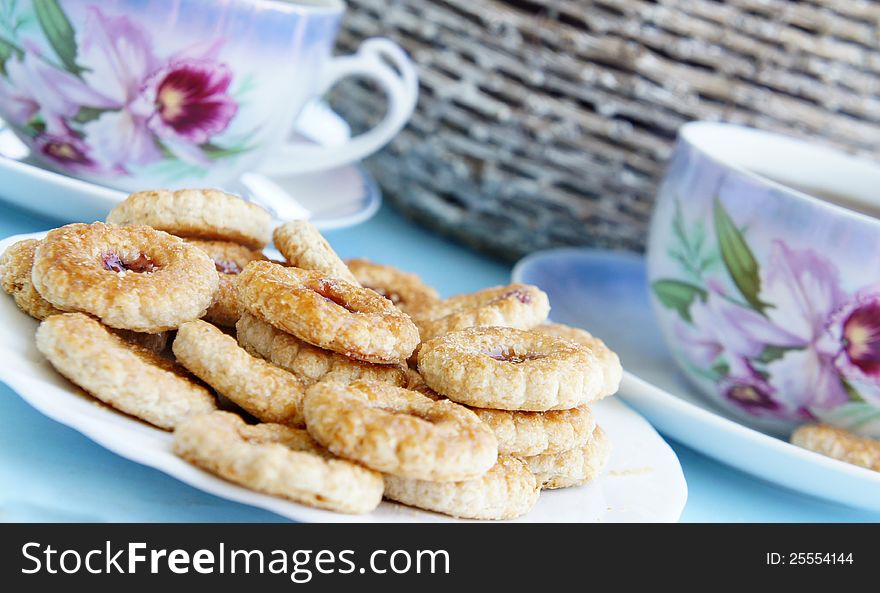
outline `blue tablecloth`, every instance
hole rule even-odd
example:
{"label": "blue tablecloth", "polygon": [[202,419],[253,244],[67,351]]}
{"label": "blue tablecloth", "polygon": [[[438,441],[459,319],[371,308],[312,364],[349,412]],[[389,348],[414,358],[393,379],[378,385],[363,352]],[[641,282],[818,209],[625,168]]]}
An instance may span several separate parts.
{"label": "blue tablecloth", "polygon": [[[7,387],[0,385],[0,521],[284,521],[274,514],[217,498],[196,490],[157,471],[116,456],[71,429],[46,418],[23,401]],[[417,272],[447,296],[509,281],[510,267],[445,240],[405,220],[385,206],[374,219],[355,228],[327,233],[327,237],[343,257],[366,257]],[[714,461],[689,448],[670,441],[680,459],[689,487],[689,499],[682,521],[880,521],[880,515],[863,512],[805,496],[756,479]],[[58,227],[57,222],[0,204],[0,237]]]}

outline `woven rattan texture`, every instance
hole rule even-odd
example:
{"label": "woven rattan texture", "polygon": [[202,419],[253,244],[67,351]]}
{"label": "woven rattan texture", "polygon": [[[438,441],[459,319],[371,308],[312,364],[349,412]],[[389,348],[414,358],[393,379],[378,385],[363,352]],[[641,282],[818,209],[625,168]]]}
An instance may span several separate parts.
{"label": "woven rattan texture", "polygon": [[[828,143],[871,156],[880,143],[880,3],[868,1],[700,0],[558,0],[505,2],[496,0],[350,0],[339,51],[352,52],[364,37],[386,35],[402,44],[419,65],[422,87],[416,116],[402,134],[387,148],[368,162],[390,200],[412,217],[475,246],[511,259],[528,252],[557,245],[582,244],[642,250],[653,197],[679,126],[693,119],[724,120],[803,136],[822,137]],[[343,84],[332,95],[333,105],[361,128],[381,116],[383,99],[365,85]]]}

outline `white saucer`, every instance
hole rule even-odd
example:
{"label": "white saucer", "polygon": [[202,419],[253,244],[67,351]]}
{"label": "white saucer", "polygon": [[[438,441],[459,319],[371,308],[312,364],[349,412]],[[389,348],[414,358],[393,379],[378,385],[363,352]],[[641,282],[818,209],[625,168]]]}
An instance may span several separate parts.
{"label": "white saucer", "polygon": [[[381,193],[372,176],[358,163],[326,171],[286,177],[271,177],[250,173],[224,189],[263,205],[279,220],[309,219],[321,230],[330,230],[352,226],[368,219],[375,214],[381,204]],[[0,121],[0,200],[43,214],[63,222],[103,220],[110,209],[126,197],[126,193],[41,168],[32,161],[27,147]],[[309,104],[300,119],[299,136],[302,141],[331,145],[346,139],[350,132],[346,123],[321,102]]]}
{"label": "white saucer", "polygon": [[[217,478],[183,461],[171,452],[171,435],[97,403],[57,374],[36,349],[33,338],[38,322],[19,311],[8,295],[0,293],[0,379],[41,413],[76,430],[107,449],[123,457],[154,468],[198,489],[222,498],[265,509],[298,521],[335,522],[419,522],[456,521],[448,517],[386,502],[370,514],[353,516],[324,511],[254,492]],[[687,497],[687,488],[680,464],[673,450],[642,417],[618,399],[612,398],[595,405],[596,417],[612,442],[612,455],[605,475],[584,486],[544,492],[531,512],[517,520],[525,522],[676,522],[681,516]],[[201,507],[217,508],[216,520],[222,520],[222,509],[215,498],[205,495],[196,502]],[[45,232],[4,238],[0,243],[0,254],[15,241],[27,238],[41,238]],[[96,476],[95,480],[113,480],[116,476]],[[40,447],[45,439],[37,439],[33,446]],[[195,504],[192,495],[188,494],[189,504]],[[128,496],[139,496],[138,491],[131,491]],[[113,490],[126,489],[124,483]],[[4,406],[0,401],[0,416]]]}
{"label": "white saucer", "polygon": [[759,477],[795,490],[853,506],[880,512],[880,473],[834,460],[791,445],[785,441],[744,426],[696,392],[679,371],[664,342],[650,308],[643,258],[629,254],[589,249],[557,249],[530,255],[517,264],[513,272],[514,281],[535,284],[549,294],[554,321],[585,328],[602,338],[620,355],[625,371],[620,394],[664,434],[723,462]]}

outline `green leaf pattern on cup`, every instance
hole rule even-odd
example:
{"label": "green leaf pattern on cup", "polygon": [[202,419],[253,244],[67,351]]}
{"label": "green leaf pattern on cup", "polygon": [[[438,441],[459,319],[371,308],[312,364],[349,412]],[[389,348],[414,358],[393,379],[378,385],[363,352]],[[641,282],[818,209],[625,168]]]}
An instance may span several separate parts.
{"label": "green leaf pattern on cup", "polygon": [[761,287],[758,264],[752,252],[741,233],[725,210],[720,201],[716,198],[713,210],[713,216],[716,235],[718,239],[719,250],[725,266],[733,281],[746,301],[756,310],[763,311],[767,305],[761,302],[759,296]]}
{"label": "green leaf pattern on cup", "polygon": [[692,322],[689,311],[691,305],[695,298],[699,298],[704,301],[707,294],[704,289],[689,283],[678,280],[667,279],[654,282],[652,286],[655,294],[662,304],[668,308],[675,310],[685,321]]}
{"label": "green leaf pattern on cup", "polygon": [[78,75],[82,72],[82,68],[77,65],[77,46],[73,27],[62,9],[56,0],[41,0],[33,5],[36,18],[46,37],[65,69],[73,74]]}

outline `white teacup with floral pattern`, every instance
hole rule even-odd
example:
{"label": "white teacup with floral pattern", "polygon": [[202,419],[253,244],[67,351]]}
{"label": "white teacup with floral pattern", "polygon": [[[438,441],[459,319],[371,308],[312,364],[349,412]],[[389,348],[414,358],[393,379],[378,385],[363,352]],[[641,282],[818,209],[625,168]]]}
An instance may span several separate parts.
{"label": "white teacup with floral pattern", "polygon": [[[398,46],[386,39],[370,39],[353,56],[330,56],[345,5],[339,0],[17,0],[0,3],[0,116],[30,148],[39,163],[63,173],[124,190],[201,185],[222,185],[246,171],[259,170],[279,174],[308,172],[348,163],[368,156],[392,138],[410,117],[417,98],[417,78],[412,64]],[[374,80],[389,98],[386,116],[377,126],[344,144],[330,147],[315,147],[287,142],[295,121],[306,103],[349,75]]]}
{"label": "white teacup with floral pattern", "polygon": [[880,188],[880,166],[810,143],[733,125],[700,122],[684,125],[657,200],[648,247],[649,280],[655,312],[670,347],[684,372],[707,396],[752,426],[781,433],[805,422],[824,421],[870,436],[880,437]]}

